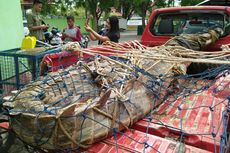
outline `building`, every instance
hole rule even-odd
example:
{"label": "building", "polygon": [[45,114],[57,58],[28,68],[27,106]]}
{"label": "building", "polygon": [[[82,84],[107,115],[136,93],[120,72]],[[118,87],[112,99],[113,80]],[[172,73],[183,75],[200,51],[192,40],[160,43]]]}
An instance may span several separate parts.
{"label": "building", "polygon": [[21,45],[22,39],[24,38],[24,34],[23,23],[22,14],[21,5],[19,0],[0,0],[0,51],[16,48],[19,48]]}

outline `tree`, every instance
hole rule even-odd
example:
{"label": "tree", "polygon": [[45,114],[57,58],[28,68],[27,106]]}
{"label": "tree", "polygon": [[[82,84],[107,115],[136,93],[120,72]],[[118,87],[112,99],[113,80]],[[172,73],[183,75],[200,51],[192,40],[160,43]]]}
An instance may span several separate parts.
{"label": "tree", "polygon": [[197,4],[203,1],[204,0],[181,0],[181,5],[184,6],[192,6]]}
{"label": "tree", "polygon": [[92,24],[93,22],[93,28],[94,30],[98,30],[98,21],[103,13],[105,13],[105,14],[109,12],[111,7],[118,6],[118,2],[120,1],[116,0],[105,0],[107,1],[103,0],[77,0],[79,1],[75,1],[75,6],[81,6],[85,7],[86,12],[86,16],[90,15],[90,18],[91,16],[93,20]]}
{"label": "tree", "polygon": [[119,1],[117,0],[105,0],[107,1],[103,0],[100,0],[99,5],[100,12],[100,16],[99,19],[101,16],[103,12],[105,18],[108,18],[109,14],[110,14],[111,10],[112,7],[117,8],[119,4]]}
{"label": "tree", "polygon": [[65,16],[70,14],[74,14],[75,10],[75,4],[73,0],[51,0],[53,1],[49,0],[48,1],[46,0],[42,0],[43,4],[42,12],[40,12],[44,15],[56,15]]}
{"label": "tree", "polygon": [[122,9],[122,17],[128,20],[130,19],[135,10],[135,6],[133,0],[120,0],[119,4],[121,9]]}
{"label": "tree", "polygon": [[57,13],[57,7],[56,3],[52,3],[51,1],[43,0],[42,1],[43,4],[42,11],[41,13],[44,15],[48,15],[55,14]]}
{"label": "tree", "polygon": [[158,8],[162,8],[167,6],[165,5],[167,5],[165,0],[155,0],[154,3],[154,5]]}
{"label": "tree", "polygon": [[174,6],[175,0],[168,0],[167,6],[170,7],[170,6]]}
{"label": "tree", "polygon": [[145,26],[145,22],[147,10],[151,9],[152,3],[152,1],[150,0],[134,0],[135,7],[137,12],[142,18],[142,23],[144,29]]}
{"label": "tree", "polygon": [[[160,7],[166,7],[167,3],[166,4],[165,0],[155,0],[153,4],[152,0],[120,0],[120,7],[121,7],[123,11],[122,13],[122,17],[127,19],[129,20],[133,14],[135,12],[139,14],[142,18],[142,24],[145,28],[145,23],[146,15],[147,11],[152,11],[153,6]],[[174,0],[169,0],[168,5],[172,5],[174,2]]]}

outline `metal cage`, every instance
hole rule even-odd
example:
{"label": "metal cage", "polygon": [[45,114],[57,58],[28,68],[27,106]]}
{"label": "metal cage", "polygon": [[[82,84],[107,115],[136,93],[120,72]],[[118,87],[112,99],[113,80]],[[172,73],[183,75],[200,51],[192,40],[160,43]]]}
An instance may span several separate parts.
{"label": "metal cage", "polygon": [[44,55],[52,53],[60,52],[60,49],[55,49],[43,51],[46,49],[42,48],[44,49],[39,48],[41,49],[36,49],[28,51],[18,49],[14,49],[3,51],[0,52],[0,91],[1,91],[3,95],[8,95],[12,90],[16,90],[20,88],[31,81],[34,80],[39,77],[39,72],[40,62],[44,56]]}

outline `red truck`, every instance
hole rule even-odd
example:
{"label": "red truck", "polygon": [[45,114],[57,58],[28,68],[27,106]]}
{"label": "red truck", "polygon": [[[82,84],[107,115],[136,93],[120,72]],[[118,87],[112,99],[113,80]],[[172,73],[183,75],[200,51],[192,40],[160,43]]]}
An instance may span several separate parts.
{"label": "red truck", "polygon": [[157,46],[163,44],[171,38],[175,36],[179,35],[183,33],[187,34],[202,33],[206,32],[209,28],[220,27],[224,30],[224,36],[215,43],[207,47],[205,50],[212,51],[216,51],[220,50],[221,45],[228,44],[230,43],[230,14],[230,7],[220,6],[193,6],[195,7],[189,6],[191,7],[178,7],[158,9],[154,10],[149,20],[147,25],[144,30],[141,40],[142,44],[149,46]]}
{"label": "red truck", "polygon": [[[203,33],[208,31],[208,29],[218,27],[222,28],[224,31],[224,35],[214,44],[212,44],[203,49],[207,51],[217,51],[221,50],[221,46],[226,44],[230,44],[230,7],[220,6],[191,6],[189,7],[177,7],[157,9],[153,11],[147,25],[144,30],[143,34],[141,38],[141,44],[148,46],[157,46],[162,45],[166,42],[171,38],[178,35],[182,34],[186,34]],[[52,69],[57,71],[58,65],[64,65],[68,66],[77,61],[77,58],[70,53],[64,53],[60,54],[54,54],[49,56],[49,59],[54,59],[48,62]],[[60,56],[63,58],[60,61]]]}
{"label": "red truck", "polygon": [[[170,106],[170,100],[167,100],[157,108],[156,113],[150,118],[146,118],[138,122],[133,126],[131,128],[132,132],[128,131],[123,133],[133,138],[131,139],[123,135],[118,136],[117,140],[114,138],[109,138],[92,146],[86,152],[136,152],[155,152],[166,153],[170,152],[174,153],[179,152],[192,152],[196,153],[217,152],[228,153],[230,142],[228,137],[227,142],[223,146],[223,135],[224,131],[229,132],[229,122],[227,128],[223,123],[225,114],[223,113],[227,106],[223,103],[230,92],[229,88],[230,74],[226,77],[222,77],[206,91],[192,95],[183,100],[179,99]],[[212,51],[216,51],[221,50],[222,45],[230,44],[230,7],[218,6],[191,6],[189,7],[178,7],[158,9],[153,11],[141,38],[141,44],[148,46],[157,46],[162,45],[168,41],[172,37],[177,36],[183,33],[187,34],[202,33],[206,32],[211,28],[219,27],[224,29],[224,36],[214,44],[209,45],[203,50]],[[144,141],[147,136],[152,148],[139,143]],[[212,91],[218,86],[222,86],[223,90],[218,94],[216,94]],[[185,108],[193,108],[195,109],[181,111],[181,115],[178,110],[178,106]],[[205,106],[214,106],[218,104],[218,108],[215,108],[214,111],[210,111],[210,108]],[[209,80],[202,80],[197,84],[208,84]],[[181,128],[185,132],[182,135]],[[147,131],[148,136],[145,135]]]}
{"label": "red truck", "polygon": [[[173,103],[168,99],[158,107],[153,115],[142,120],[133,125],[129,130],[95,144],[83,152],[92,153],[116,153],[114,152],[135,153],[148,152],[153,153],[157,152],[162,153],[173,153],[184,152],[188,153],[192,152],[197,153],[207,153],[211,152],[228,153],[230,144],[229,137],[229,123],[230,99],[228,96],[230,92],[230,85],[229,87],[230,75],[225,74],[219,77],[215,83],[211,83],[208,89],[199,93],[191,95],[185,98],[179,98]],[[148,46],[156,46],[161,45],[173,37],[185,33],[190,34],[207,32],[208,29],[216,27],[221,27],[224,31],[224,36],[215,43],[207,47],[205,50],[212,51],[216,51],[220,50],[221,45],[230,44],[230,8],[221,6],[213,6],[203,7],[181,7],[157,9],[153,11],[147,25],[144,30],[141,40],[141,44]],[[71,53],[64,53],[60,59],[60,54],[49,55],[46,61],[51,66],[53,71],[57,70],[57,65],[69,65],[77,60]],[[197,82],[197,86],[208,85],[213,80],[201,80]],[[214,92],[218,88],[222,88],[221,92]],[[89,48],[89,50],[93,50],[96,48]]]}

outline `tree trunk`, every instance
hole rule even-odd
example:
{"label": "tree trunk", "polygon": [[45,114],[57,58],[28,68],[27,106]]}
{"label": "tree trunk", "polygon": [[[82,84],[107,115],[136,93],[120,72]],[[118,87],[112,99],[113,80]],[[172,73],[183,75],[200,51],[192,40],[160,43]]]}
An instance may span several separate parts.
{"label": "tree trunk", "polygon": [[92,28],[96,31],[98,31],[98,25],[97,10],[97,0],[87,0],[86,3],[87,1],[86,9],[88,9],[91,16],[92,16],[91,23]]}
{"label": "tree trunk", "polygon": [[86,20],[88,17],[88,12],[86,8],[85,9],[85,14]]}
{"label": "tree trunk", "polygon": [[147,7],[148,3],[143,2],[142,5],[142,11],[141,9],[142,13],[142,28],[144,29],[146,25],[145,26],[145,21],[147,8],[148,6]]}
{"label": "tree trunk", "polygon": [[145,24],[145,19],[146,15],[144,16],[142,16],[142,25],[143,29],[144,29],[146,25]]}
{"label": "tree trunk", "polygon": [[97,15],[93,17],[94,24],[93,27],[95,31],[98,31],[98,19]]}
{"label": "tree trunk", "polygon": [[134,11],[134,8],[132,4],[121,4],[122,10],[122,17],[128,20],[130,19]]}

